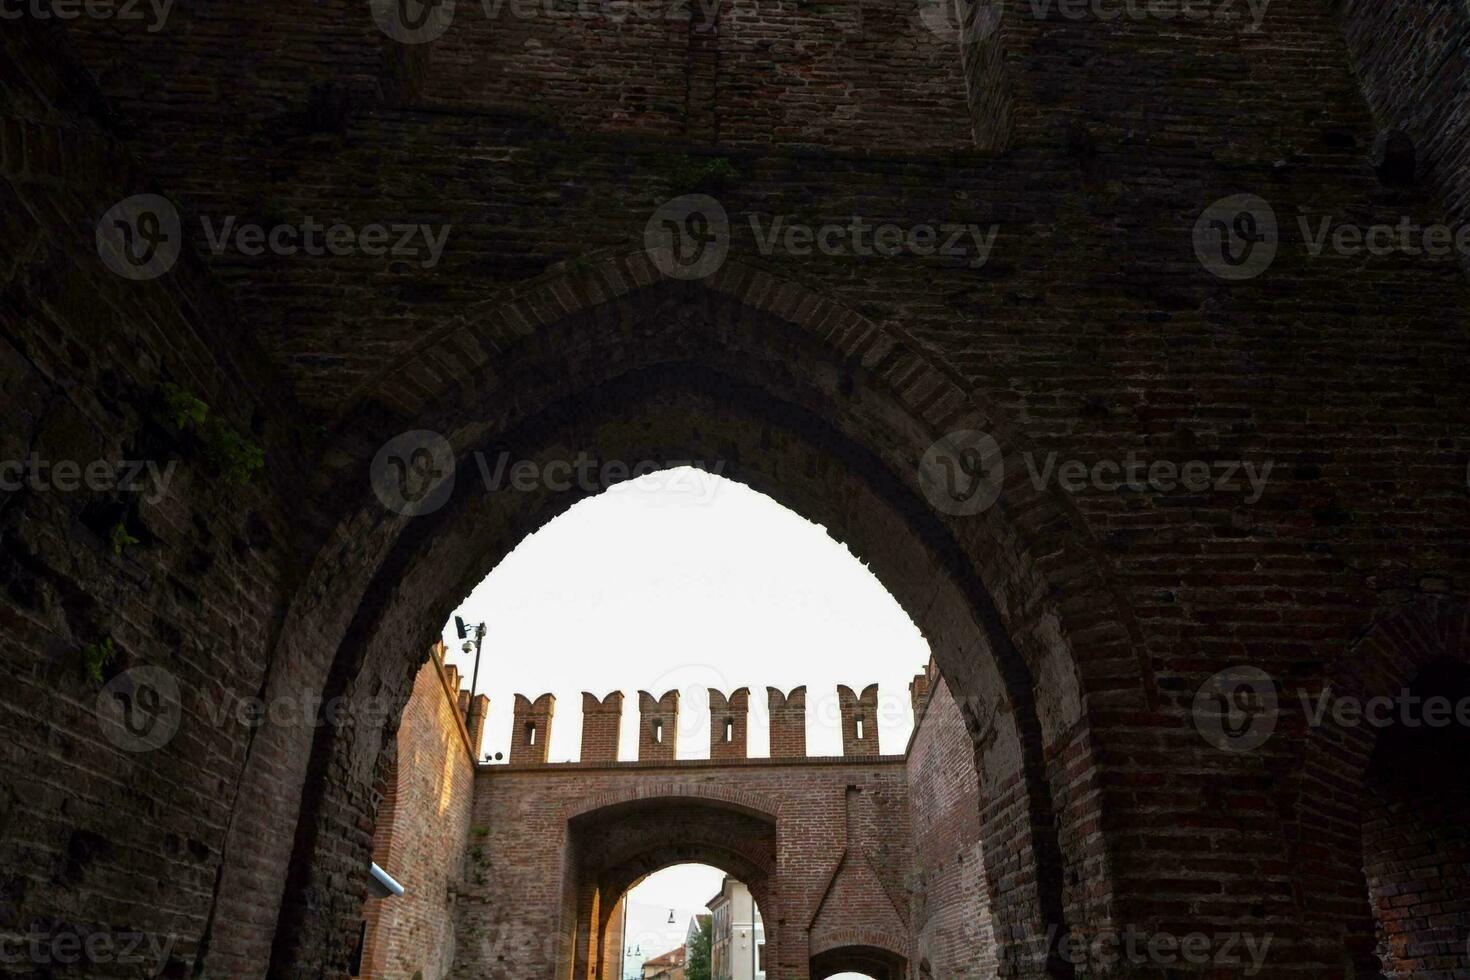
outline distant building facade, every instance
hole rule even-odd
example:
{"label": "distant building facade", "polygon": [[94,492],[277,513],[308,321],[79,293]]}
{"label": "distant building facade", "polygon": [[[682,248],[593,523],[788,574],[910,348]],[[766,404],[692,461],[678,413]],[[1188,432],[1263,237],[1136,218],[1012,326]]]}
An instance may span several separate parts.
{"label": "distant building facade", "polygon": [[711,913],[711,980],[765,980],[765,944],[764,929],[758,907],[747,886],[726,875],[721,890],[707,905]]}
{"label": "distant building facade", "polygon": [[642,975],[643,980],[685,980],[686,945],[677,948],[644,962]]}

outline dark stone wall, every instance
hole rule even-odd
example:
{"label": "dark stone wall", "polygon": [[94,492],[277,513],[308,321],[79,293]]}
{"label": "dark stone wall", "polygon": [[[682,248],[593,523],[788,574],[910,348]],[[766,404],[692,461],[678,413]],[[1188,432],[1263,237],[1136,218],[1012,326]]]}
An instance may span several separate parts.
{"label": "dark stone wall", "polygon": [[1414,178],[1434,190],[1444,208],[1444,216],[1463,222],[1470,204],[1470,85],[1470,8],[1453,0],[1427,0],[1417,3],[1396,3],[1379,0],[1341,0],[1340,5],[1353,62],[1378,126],[1385,133],[1399,132],[1411,139],[1415,157]]}
{"label": "dark stone wall", "polygon": [[[1342,22],[1327,5],[1273,3],[1261,25],[1104,20],[1007,2],[999,32],[950,60],[882,4],[861,10],[882,41],[851,35],[851,9],[734,4],[716,40],[605,24],[547,38],[518,22],[520,47],[484,49],[500,88],[476,83],[475,33],[412,49],[388,41],[358,4],[336,0],[280,12],[182,1],[162,31],[109,22],[7,23],[0,75],[4,264],[0,374],[5,459],[144,457],[179,464],[166,495],[5,491],[0,503],[5,753],[0,759],[1,904],[10,920],[178,934],[173,970],[260,975],[334,974],[351,940],[377,800],[373,773],[394,722],[219,724],[207,708],[237,697],[324,695],[402,704],[428,635],[499,555],[570,502],[551,493],[454,509],[419,524],[385,512],[368,490],[367,467],[384,440],[412,427],[442,430],[460,454],[507,439],[526,453],[582,441],[623,453],[700,449],[853,543],[929,635],[945,675],[980,734],[984,843],[997,923],[1169,929],[1251,923],[1273,932],[1280,973],[1317,976],[1342,948],[1342,895],[1319,904],[1303,838],[1360,867],[1359,831],[1312,824],[1322,798],[1290,700],[1276,737],[1254,753],[1226,754],[1199,737],[1191,707],[1202,682],[1245,661],[1289,688],[1321,682],[1362,635],[1420,600],[1466,592],[1465,280],[1455,260],[1309,251],[1300,219],[1372,224],[1457,211],[1463,174],[1453,73],[1394,80],[1422,31],[1451,67],[1459,14],[1431,4],[1427,22],[1359,3]],[[213,253],[204,223],[449,224],[441,259]],[[762,254],[758,238],[778,214],[790,222],[998,225],[986,262],[928,256]],[[104,737],[94,687],[69,664],[109,635],[120,654],[108,671],[155,664],[179,680],[183,723],[164,749],[129,756]],[[733,221],[731,262],[708,283],[669,283],[642,254],[644,225],[661,201],[697,188],[717,196]],[[96,222],[113,203],[142,191],[168,195],[183,216],[185,255],[166,277],[142,283],[111,274],[95,250]],[[925,448],[957,427],[994,432],[1008,465],[1001,502],[974,519],[927,508],[917,474]],[[1250,192],[1270,202],[1282,229],[1279,256],[1257,279],[1220,280],[1194,254],[1195,222],[1217,198]],[[1142,460],[1274,466],[1259,497],[1241,480],[1200,490],[1031,484],[1047,461],[1115,464]],[[165,381],[195,392],[226,425],[265,448],[266,470],[240,487],[221,479],[197,441],[152,419]],[[1412,117],[1435,178],[1426,188],[1383,185],[1372,152],[1382,120]],[[625,398],[616,385],[679,386],[701,397]],[[112,551],[118,521],[136,542]]]}
{"label": "dark stone wall", "polygon": [[[111,204],[142,189],[140,171],[107,107],[58,30],[6,21],[0,80],[0,216],[5,258],[0,291],[0,454],[10,467],[0,501],[0,658],[5,680],[0,698],[0,928],[28,946],[17,968],[88,976],[187,975],[215,934],[214,905],[222,866],[247,859],[227,845],[253,734],[234,709],[261,689],[296,564],[280,495],[302,478],[300,436],[290,420],[291,397],[202,263],[186,258],[166,281],[136,282],[115,275],[99,261],[94,228]],[[169,382],[197,395],[221,423],[267,449],[269,471],[236,483],[220,472],[199,440],[170,423],[159,393]],[[133,669],[147,666],[171,678],[150,691],[128,686]]]}

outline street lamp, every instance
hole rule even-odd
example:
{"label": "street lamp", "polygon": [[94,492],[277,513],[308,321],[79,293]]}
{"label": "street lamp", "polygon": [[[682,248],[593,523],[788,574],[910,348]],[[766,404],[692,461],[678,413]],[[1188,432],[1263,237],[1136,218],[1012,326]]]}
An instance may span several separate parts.
{"label": "street lamp", "polygon": [[[476,691],[482,644],[487,631],[486,624],[482,621],[473,627],[474,636],[473,645],[475,656],[469,702],[466,717],[466,726],[472,726],[472,718],[474,707],[474,696]],[[457,615],[454,618],[458,637],[463,641],[462,650],[465,654],[469,654],[471,650],[470,629],[461,617]]]}

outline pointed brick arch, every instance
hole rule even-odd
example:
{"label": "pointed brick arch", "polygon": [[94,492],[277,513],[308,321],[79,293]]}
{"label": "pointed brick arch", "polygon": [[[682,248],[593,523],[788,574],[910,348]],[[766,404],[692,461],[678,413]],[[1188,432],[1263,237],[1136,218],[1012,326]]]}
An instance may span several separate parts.
{"label": "pointed brick arch", "polygon": [[569,820],[599,811],[603,811],[636,803],[658,800],[675,800],[721,806],[773,821],[779,817],[779,804],[773,807],[771,798],[749,792],[709,783],[692,784],[685,781],[671,780],[661,784],[641,784],[617,791],[597,794],[569,802],[566,807],[565,816]]}
{"label": "pointed brick arch", "polygon": [[589,976],[589,964],[608,962],[609,928],[617,907],[636,884],[653,873],[679,864],[698,863],[713,866],[743,882],[771,922],[766,936],[772,952],[779,948],[779,900],[776,894],[778,826],[774,815],[738,802],[722,799],[720,793],[701,793],[697,787],[682,787],[688,792],[666,792],[664,787],[652,786],[645,792],[599,806],[590,800],[577,803],[577,814],[567,821],[569,868],[563,887],[563,913],[561,927],[568,952],[561,956],[556,975]]}
{"label": "pointed brick arch", "polygon": [[[1024,441],[976,396],[928,360],[918,342],[769,271],[733,261],[707,284],[663,281],[640,253],[601,256],[565,270],[434,335],[394,377],[366,387],[323,460],[317,490],[342,504],[341,518],[311,565],[282,637],[280,684],[351,698],[407,690],[403,649],[418,649],[458,602],[516,542],[581,498],[543,488],[516,496],[475,492],[475,449],[504,448],[531,460],[584,444],[611,458],[688,459],[689,451],[721,454],[733,464],[727,473],[824,526],[866,561],[924,631],[973,728],[988,789],[986,821],[998,828],[989,867],[998,923],[1017,915],[1014,934],[1046,933],[1055,923],[1109,916],[1106,838],[1093,833],[1100,805],[1087,788],[1099,778],[1087,699],[1094,688],[1107,691],[1110,710],[1151,711],[1154,687],[1128,611],[1107,583],[1107,564],[1068,501],[1032,487],[1017,454]],[[268,730],[256,738],[264,758],[310,759],[309,767],[261,765],[248,819],[292,819],[271,803],[306,788],[294,856],[252,853],[240,874],[292,865],[273,960],[293,964],[333,941],[322,929],[333,920],[303,905],[332,860],[323,845],[360,834],[345,816],[361,806],[314,795],[312,788],[328,772],[368,776],[383,734]],[[923,498],[917,462],[937,437],[961,427],[988,431],[1010,460],[1001,502],[980,515],[960,519],[935,511]],[[387,511],[371,492],[367,466],[386,440],[409,428],[443,433],[457,458],[456,489],[441,511],[415,519]],[[1063,888],[1064,869],[1098,887]]]}
{"label": "pointed brick arch", "polygon": [[908,958],[902,951],[895,949],[891,938],[868,930],[847,930],[825,937],[820,944],[814,942],[811,951],[811,980],[823,980],[841,973],[855,972],[879,980],[907,980],[911,975],[908,966]]}

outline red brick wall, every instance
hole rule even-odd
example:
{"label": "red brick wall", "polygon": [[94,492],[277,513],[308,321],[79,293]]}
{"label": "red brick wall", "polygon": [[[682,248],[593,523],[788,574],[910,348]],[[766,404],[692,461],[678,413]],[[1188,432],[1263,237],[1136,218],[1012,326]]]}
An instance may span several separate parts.
{"label": "red brick wall", "polygon": [[638,757],[639,761],[673,760],[676,754],[680,705],[680,693],[676,690],[670,690],[657,699],[647,692],[639,692],[640,715],[639,720],[639,740]]}
{"label": "red brick wall", "polygon": [[915,884],[912,909],[914,975],[925,962],[934,980],[964,977],[970,980],[996,976],[996,948],[991,923],[989,890],[981,838],[979,784],[975,769],[975,749],[961,713],[942,677],[933,678],[908,748],[908,775]]}
{"label": "red brick wall", "polygon": [[798,758],[806,756],[806,687],[802,685],[785,694],[775,687],[768,687],[769,755],[773,758]]}
{"label": "red brick wall", "polygon": [[742,759],[748,756],[749,689],[741,687],[727,698],[723,692],[710,687],[709,692],[709,718],[710,759]]}
{"label": "red brick wall", "polygon": [[548,759],[551,729],[554,717],[555,697],[549,693],[544,693],[533,701],[520,694],[515,694],[509,761],[520,764],[543,763]]}
{"label": "red brick wall", "polygon": [[[1365,159],[1374,129],[1328,3],[1275,3],[1262,29],[1159,23],[1008,21],[1005,54],[1018,95],[1014,151],[992,160],[945,159],[901,120],[850,154],[792,153],[806,132],[775,132],[757,148],[730,129],[741,172],[730,209],[1001,223],[996,259],[982,270],[907,256],[732,264],[713,283],[669,287],[640,255],[604,261],[597,250],[636,241],[655,202],[680,191],[666,164],[684,146],[559,130],[536,113],[419,110],[382,98],[386,44],[359,3],[327,0],[272,17],[240,4],[184,4],[156,36],[85,18],[43,35],[28,19],[3,32],[5,254],[3,389],[6,454],[152,451],[148,401],[161,380],[184,382],[268,448],[267,481],[235,492],[192,463],[166,502],[137,510],[147,541],[115,556],[84,500],[20,492],[1,507],[5,740],[0,810],[4,904],[21,918],[136,923],[181,934],[180,970],[207,946],[210,974],[261,976],[282,922],[281,960],[312,976],[341,961],[338,930],[358,914],[354,882],[371,845],[372,773],[384,732],[272,724],[253,734],[209,725],[199,707],[212,694],[408,692],[421,639],[503,553],[567,504],[551,494],[485,495],[407,530],[363,486],[368,462],[390,434],[431,425],[477,446],[505,437],[534,448],[580,440],[607,454],[735,448],[740,474],[850,543],[934,639],[956,692],[1006,692],[984,799],[999,878],[1057,883],[1074,924],[1132,915],[1164,929],[1194,918],[1281,926],[1279,956],[1309,972],[1335,960],[1333,932],[1312,933],[1311,864],[1292,857],[1327,838],[1340,857],[1342,826],[1305,823],[1314,801],[1289,728],[1258,753],[1230,757],[1204,743],[1190,721],[1192,694],[1216,670],[1250,659],[1279,678],[1318,680],[1379,616],[1420,596],[1465,592],[1465,286],[1459,270],[1404,256],[1306,258],[1290,218],[1303,211],[1389,222],[1443,202],[1384,194]],[[360,258],[207,257],[202,242],[166,281],[126,284],[102,270],[89,238],[99,212],[142,189],[176,195],[186,214],[459,222],[434,275]],[[124,665],[159,663],[180,677],[192,711],[167,750],[129,758],[97,737],[94,694],[59,665],[105,631],[116,634]],[[1276,461],[1268,495],[1027,491],[1022,449],[1093,461],[1123,457]],[[1004,504],[971,521],[933,514],[916,487],[915,463],[939,432],[993,422],[1015,464]],[[1268,195],[1285,223],[1282,259],[1259,281],[1224,285],[1197,266],[1188,239],[1203,204],[1248,189]],[[1427,144],[1463,148],[1462,129],[1433,87],[1393,85],[1393,56],[1370,100],[1426,105]],[[629,101],[668,94],[663,65],[614,72]],[[910,106],[852,97],[833,108],[832,127]],[[581,109],[636,133],[617,89]],[[616,386],[675,375],[684,386],[618,403]],[[1061,846],[1037,868],[1024,849],[1030,833],[1055,827]],[[458,92],[458,77],[430,57],[419,93]],[[1451,52],[1445,41],[1368,28],[1408,52]],[[802,121],[823,94],[751,111]],[[108,153],[120,139],[147,165],[135,174]],[[326,122],[333,87],[360,102]],[[734,72],[756,90],[804,85]],[[463,66],[499,47],[462,41]],[[514,56],[571,62],[543,45]],[[1438,18],[1447,3],[1399,5]]]}
{"label": "red brick wall", "polygon": [[[808,924],[818,918],[880,933],[891,942],[902,941],[909,848],[905,834],[893,830],[909,826],[904,761],[893,756],[861,760],[819,759],[783,762],[761,759],[738,762],[690,761],[589,766],[579,763],[529,767],[481,766],[476,781],[473,824],[488,828],[479,875],[459,902],[459,936],[476,938],[462,945],[453,976],[471,980],[513,980],[550,976],[586,895],[578,896],[578,869],[619,854],[628,860],[643,854],[648,864],[616,862],[608,871],[626,887],[630,867],[651,871],[672,862],[699,861],[772,883],[770,891],[758,896],[770,931],[779,935],[770,948],[777,961],[774,976],[803,977],[807,966]],[[576,852],[569,813],[574,819],[587,854]],[[861,896],[859,900],[825,903],[828,892]]]}
{"label": "red brick wall", "polygon": [[444,669],[441,649],[419,670],[397,734],[393,778],[386,791],[374,838],[373,860],[405,888],[404,896],[368,900],[364,913],[368,924],[361,977],[377,980],[405,980],[421,970],[424,980],[439,980],[448,975],[459,945],[453,912],[455,897],[464,885],[465,867],[479,841],[470,824],[477,748],[460,715],[452,668]]}
{"label": "red brick wall", "polygon": [[871,756],[879,754],[877,718],[878,712],[878,688],[875,683],[863,689],[860,694],[845,685],[837,685],[843,750],[845,756]]}
{"label": "red brick wall", "polygon": [[584,762],[617,762],[620,741],[622,704],[624,699],[622,692],[613,691],[600,700],[590,693],[583,692],[583,704],[580,760]]}
{"label": "red brick wall", "polygon": [[[707,17],[704,7],[713,0],[638,0],[628,8],[656,10],[659,16],[632,14],[620,22],[600,13],[601,3],[507,3],[496,17],[485,17],[478,4],[462,4],[449,30],[432,46],[418,99],[425,103],[539,112],[567,127],[589,131],[612,129],[746,146],[779,143],[869,152],[878,147],[907,152],[966,148],[972,139],[956,43],[929,30],[906,0],[866,0],[862,3],[808,4],[793,0],[725,0],[717,17]],[[513,7],[535,8],[534,16],[516,16]],[[573,15],[578,6],[594,16]]]}

